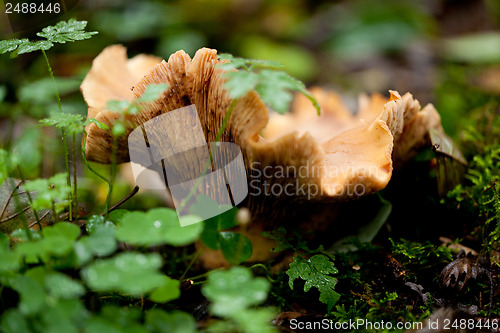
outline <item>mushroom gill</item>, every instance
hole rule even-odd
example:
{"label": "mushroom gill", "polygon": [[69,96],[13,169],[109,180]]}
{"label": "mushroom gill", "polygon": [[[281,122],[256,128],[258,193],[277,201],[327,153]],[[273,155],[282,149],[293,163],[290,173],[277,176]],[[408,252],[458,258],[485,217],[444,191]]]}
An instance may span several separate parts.
{"label": "mushroom gill", "polygon": [[[237,101],[220,141],[234,142],[242,149],[247,172],[250,193],[245,203],[250,209],[254,220],[262,221],[267,227],[301,215],[304,206],[324,205],[370,194],[385,188],[391,178],[395,163],[401,164],[408,160],[422,144],[426,144],[429,128],[435,128],[441,131],[440,118],[432,104],[421,109],[419,102],[408,93],[402,96],[392,90],[390,100],[376,94],[370,97],[362,96],[358,113],[354,115],[344,106],[337,94],[314,87],[312,91],[322,107],[322,115],[318,116],[309,101],[301,95],[296,96],[291,114],[269,116],[268,110],[256,92],[252,91]],[[216,50],[204,48],[198,50],[192,60],[183,50],[172,54],[167,62],[149,56],[139,56],[127,61],[123,46],[109,46],[97,57],[81,88],[89,109],[88,115],[110,126],[109,130],[100,129],[94,124],[89,124],[86,153],[89,160],[104,163],[111,163],[112,141],[111,129],[119,114],[105,109],[107,101],[114,99],[138,99],[149,84],[168,83],[169,87],[157,101],[143,104],[140,114],[125,116],[130,131],[161,114],[195,104],[207,143],[213,142],[232,101],[224,86],[223,70],[215,66],[221,63]],[[126,136],[118,141],[117,162],[125,162],[129,160]]]}

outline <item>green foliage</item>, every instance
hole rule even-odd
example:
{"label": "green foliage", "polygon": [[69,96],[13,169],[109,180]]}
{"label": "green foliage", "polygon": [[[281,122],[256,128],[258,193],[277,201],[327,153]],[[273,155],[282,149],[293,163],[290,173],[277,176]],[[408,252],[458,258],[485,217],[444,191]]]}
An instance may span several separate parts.
{"label": "green foliage", "polygon": [[484,243],[487,248],[498,248],[500,236],[500,199],[499,194],[500,186],[500,133],[498,129],[500,125],[500,119],[498,116],[498,104],[488,105],[480,109],[479,118],[474,114],[471,123],[466,128],[463,133],[463,140],[466,147],[473,155],[469,167],[465,176],[466,181],[448,193],[448,198],[454,201],[460,206],[476,215],[485,226],[487,235]]}
{"label": "green foliage", "polygon": [[25,184],[24,187],[27,191],[36,192],[36,194],[32,204],[33,208],[37,210],[46,209],[52,209],[58,212],[60,212],[71,203],[67,199],[72,189],[66,182],[66,174],[58,174],[48,179],[39,179],[31,181]]}
{"label": "green foliage", "polygon": [[[150,246],[164,244],[168,244],[178,246],[186,245],[192,243],[197,240],[202,231],[203,227],[201,223],[197,223],[181,227],[176,211],[168,208],[157,208],[146,213],[138,212],[132,212],[124,216],[121,222],[116,229],[116,237],[120,240],[135,245]],[[184,216],[180,218],[189,218],[189,216]]]}
{"label": "green foliage", "polygon": [[196,332],[196,324],[194,318],[190,315],[181,311],[169,313],[159,309],[152,309],[146,312],[145,321],[145,325],[150,332],[162,333],[160,332],[175,332],[192,333]]}
{"label": "green foliage", "polygon": [[229,91],[230,96],[234,99],[240,98],[253,89],[259,94],[264,102],[277,112],[283,113],[289,110],[289,106],[294,96],[289,91],[297,91],[305,95],[313,104],[320,115],[320,107],[316,100],[306,89],[304,84],[300,81],[292,77],[285,72],[276,70],[283,66],[279,63],[275,62],[240,58],[227,54],[220,54],[219,59],[229,61],[218,66],[226,71],[225,76],[227,80],[224,87]]}
{"label": "green foliage", "polygon": [[95,123],[98,127],[104,129],[108,129],[107,125],[100,122],[93,118],[87,119],[83,116],[78,114],[64,113],[54,111],[50,113],[50,117],[43,119],[39,121],[42,125],[47,126],[53,126],[57,128],[62,128],[66,129],[67,133],[71,135],[74,134],[78,134],[83,132],[85,127],[86,126],[91,123]]}
{"label": "green foliage", "polygon": [[[168,313],[159,309],[147,310],[142,324],[140,311],[123,309],[112,306],[106,306],[98,313],[89,313],[81,299],[88,289],[100,292],[117,292],[136,297],[147,295],[151,302],[165,303],[180,297],[180,282],[161,273],[163,261],[160,255],[155,253],[147,254],[132,252],[120,253],[109,258],[93,261],[94,258],[113,254],[117,248],[114,223],[101,216],[91,216],[86,226],[88,234],[82,236],[80,228],[71,223],[63,222],[45,228],[40,232],[30,230],[30,238],[23,229],[12,233],[11,237],[16,240],[13,246],[9,246],[9,238],[0,232],[0,285],[9,288],[19,295],[19,302],[11,304],[3,302],[1,308],[4,313],[0,322],[0,329],[4,332],[45,332],[77,332],[81,331],[94,332],[162,332],[166,327],[176,331],[195,332],[194,319],[188,314],[181,312]],[[121,219],[122,212],[111,217]],[[23,262],[31,266],[23,266]]]}
{"label": "green foliage", "polygon": [[338,271],[328,257],[324,255],[315,255],[308,259],[305,259],[299,256],[294,257],[289,269],[286,272],[289,277],[289,287],[293,290],[294,281],[299,278],[305,281],[304,290],[305,292],[309,291],[311,287],[317,288],[320,293],[320,297],[319,299],[322,303],[326,304],[329,312],[341,296],[334,290],[337,283],[337,279],[331,275],[339,273]]}
{"label": "green foliage", "polygon": [[288,250],[293,250],[296,252],[302,252],[311,253],[315,252],[311,250],[298,232],[293,232],[293,235],[289,235],[286,228],[280,227],[272,232],[263,232],[263,236],[270,239],[274,240],[277,246],[271,252],[280,252]]}
{"label": "green foliage", "polygon": [[393,254],[405,268],[407,268],[411,278],[416,267],[420,269],[432,269],[440,266],[452,260],[452,253],[450,248],[443,246],[437,246],[428,241],[429,242],[422,243],[412,242],[401,238],[397,243],[393,239],[389,239],[392,245],[392,252]]}
{"label": "green foliage", "polygon": [[119,101],[115,100],[108,101],[107,106],[107,110],[113,111],[120,112],[125,115],[132,115],[137,114],[140,110],[140,104],[147,102],[152,102],[160,98],[163,93],[169,88],[169,84],[149,84],[146,89],[142,96],[135,100],[134,101],[120,100]]}
{"label": "green foliage", "polygon": [[13,56],[40,50],[48,50],[56,43],[74,42],[73,41],[89,39],[98,32],[85,32],[84,30],[87,24],[87,21],[77,21],[71,18],[68,22],[62,21],[53,26],[49,26],[43,29],[42,32],[38,32],[36,36],[44,38],[47,40],[30,41],[27,39],[22,39],[4,40],[0,41],[0,54],[11,52]]}
{"label": "green foliage", "polygon": [[145,91],[136,101],[137,102],[152,102],[156,100],[161,97],[164,92],[169,88],[169,85],[165,83],[161,84],[154,84],[148,85]]}
{"label": "green foliage", "polygon": [[54,111],[50,113],[50,117],[45,119],[40,120],[40,123],[46,126],[54,126],[58,128],[66,128],[68,134],[74,134],[81,133],[85,125],[85,120],[83,116],[78,114],[62,113]]}
{"label": "green foliage", "polygon": [[[90,17],[91,25],[103,27],[103,37],[93,44],[74,45],[58,55],[56,72],[72,75],[80,69],[80,60],[117,40],[129,42],[135,54],[144,43],[166,58],[171,52],[182,48],[192,55],[197,48],[219,36],[221,31],[213,22],[225,22],[230,14],[234,25],[217,46],[253,58],[278,59],[287,65],[286,72],[303,79],[336,86],[349,93],[353,88],[345,85],[356,80],[366,91],[384,87],[387,80],[403,66],[417,69],[424,85],[419,98],[423,103],[426,95],[436,95],[445,128],[452,128],[461,121],[468,127],[464,134],[465,150],[470,149],[470,169],[465,182],[449,195],[456,207],[473,211],[470,226],[485,226],[486,246],[498,249],[500,206],[498,176],[498,114],[486,120],[491,130],[489,134],[465,117],[466,112],[497,97],[480,91],[481,71],[488,69],[463,63],[493,63],[498,55],[498,35],[477,34],[445,40],[435,57],[445,56],[444,61],[414,63],[414,40],[425,46],[422,52],[435,52],[425,47],[427,34],[454,28],[446,18],[444,27],[433,21],[426,4],[356,0],[339,4],[315,4],[299,1],[290,6],[274,1],[252,8],[252,20],[236,16],[248,12],[229,2],[188,5],[143,1],[124,8],[112,4],[99,7]],[[172,213],[162,214],[159,233],[146,213],[114,211],[105,216],[89,215],[77,218],[79,227],[64,222],[36,231],[16,230],[8,236],[0,233],[0,290],[2,294],[0,328],[4,332],[196,332],[195,319],[187,313],[169,310],[192,305],[190,295],[173,304],[162,305],[179,297],[179,281],[169,277],[184,276],[175,264],[190,272],[199,269],[193,244],[179,249],[177,244],[190,244],[199,236],[209,248],[221,250],[231,263],[241,263],[251,256],[251,241],[234,231],[236,209],[204,222],[203,231],[186,231],[176,225],[170,228]],[[414,313],[420,313],[418,297],[409,297],[401,280],[414,280],[432,293],[433,284],[421,279],[423,274],[433,277],[450,257],[449,249],[426,243],[402,240],[375,246],[361,241],[371,241],[390,209],[385,205],[360,236],[348,250],[325,263],[328,278],[340,279],[333,292],[341,294],[342,302],[330,313],[338,320],[361,318],[411,320]],[[7,84],[0,86],[0,116],[16,124],[3,123],[0,156],[0,181],[12,176],[20,164],[28,180],[59,166],[46,156],[54,150],[40,128],[29,128],[31,119],[43,117],[55,108],[54,86],[62,96],[77,91],[79,79],[38,80],[40,59],[28,58],[5,71]],[[231,58],[222,68],[226,70],[228,92],[236,99],[254,89],[269,106],[281,112],[287,110],[292,91],[303,91],[304,86],[287,75],[277,63]],[[71,20],[44,29],[38,35],[41,40],[20,39],[0,42],[0,53],[12,52],[13,56],[38,50],[46,50],[55,44],[90,38],[93,33],[84,32],[85,23]],[[249,301],[237,314],[219,315],[223,320],[209,318],[207,331],[232,332],[266,332],[273,313],[251,295]],[[297,276],[289,279],[296,289],[313,282],[312,276],[320,274],[312,263],[302,267],[306,258],[326,255],[320,250],[315,251],[288,226],[271,235],[277,242],[276,250],[299,253],[291,267]],[[270,302],[282,295],[282,311],[289,311],[294,303],[309,310],[311,293],[291,292],[283,271],[274,276]],[[117,260],[126,254],[146,265],[153,258],[162,258],[160,264],[146,269],[145,278],[163,280],[156,286],[143,284],[142,276],[136,276],[142,298],[126,296],[133,288],[129,270],[116,263],[123,262],[141,270],[134,260]],[[89,121],[72,113],[85,110],[82,104],[69,115],[51,114],[41,124],[65,129],[68,134],[81,133]],[[109,109],[130,115],[140,112],[140,103],[156,100],[166,88],[152,86],[135,102],[109,102]],[[406,274],[394,283],[384,261],[386,255],[399,261]],[[105,286],[95,290],[82,274],[97,270]],[[80,187],[98,198],[102,189],[84,178]],[[243,283],[234,288],[234,299],[248,286],[255,291],[254,279],[243,278]],[[438,73],[438,92],[427,86],[427,72]],[[127,133],[126,122],[119,120],[112,129],[117,137]],[[226,299],[209,297],[211,311],[232,296],[225,295]],[[85,209],[97,214],[92,204],[85,202]],[[129,207],[145,209],[133,199]],[[30,208],[21,217],[32,221]],[[389,224],[394,227],[389,233],[398,233],[391,215]],[[29,83],[14,91],[18,80]],[[214,279],[193,284],[215,285]],[[10,192],[7,185],[1,195],[2,201]],[[67,199],[54,194],[56,204]],[[22,195],[22,209],[29,207]],[[394,214],[402,209],[394,202]],[[310,280],[303,280],[299,267]],[[433,230],[424,230],[426,235],[434,235]],[[68,112],[67,105],[65,100],[62,109]],[[340,272],[332,276],[334,267]],[[12,215],[8,210],[2,218]],[[233,280],[241,274],[232,274]]]}
{"label": "green foliage", "polygon": [[8,178],[10,173],[15,169],[18,163],[18,161],[15,156],[13,156],[7,151],[3,149],[0,149],[0,184],[1,184]]}
{"label": "green foliage", "polygon": [[84,30],[87,24],[87,21],[76,21],[75,19],[71,19],[66,22],[63,21],[59,22],[54,26],[49,26],[43,29],[42,28],[42,32],[37,33],[37,36],[45,38],[49,41],[56,43],[62,43],[71,42],[75,41],[80,40],[90,39],[92,36],[97,34],[97,32],[85,32]]}
{"label": "green foliage", "polygon": [[118,291],[135,296],[139,296],[143,293],[150,292],[168,282],[167,278],[161,274],[158,270],[162,265],[162,260],[160,256],[156,254],[121,253],[110,259],[103,259],[91,264],[82,270],[82,277],[91,289],[98,291]]}
{"label": "green foliage", "polygon": [[249,259],[252,254],[252,245],[250,240],[244,235],[227,230],[237,226],[236,216],[237,212],[237,208],[233,207],[231,208],[223,205],[219,206],[217,203],[207,196],[200,195],[196,197],[196,201],[190,208],[190,213],[195,215],[207,211],[215,212],[220,211],[221,213],[205,221],[203,231],[200,237],[204,244],[210,248],[216,250],[220,249],[226,260],[233,264],[239,264]]}
{"label": "green foliage", "polygon": [[134,115],[140,112],[141,107],[141,103],[152,102],[160,98],[163,93],[169,88],[168,84],[149,84],[146,89],[142,96],[137,99],[132,101],[122,100],[111,100],[107,102],[107,109],[111,111],[119,112],[121,116],[115,121],[113,125],[112,132],[115,137],[119,137],[125,134],[127,129],[124,120],[125,115]]}
{"label": "green foliage", "polygon": [[203,294],[213,303],[210,308],[212,313],[229,321],[216,323],[211,329],[211,331],[225,331],[232,327],[235,331],[235,326],[242,332],[275,332],[269,322],[273,314],[272,309],[251,309],[251,307],[262,303],[266,300],[270,287],[269,281],[261,277],[253,277],[251,271],[244,267],[236,266],[226,271],[213,271],[208,274],[208,282],[202,288]]}

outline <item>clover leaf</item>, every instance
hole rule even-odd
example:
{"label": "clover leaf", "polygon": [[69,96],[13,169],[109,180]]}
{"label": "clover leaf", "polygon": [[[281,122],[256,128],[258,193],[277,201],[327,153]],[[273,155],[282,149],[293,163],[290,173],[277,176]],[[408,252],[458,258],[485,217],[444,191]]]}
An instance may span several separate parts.
{"label": "clover leaf", "polygon": [[196,333],[196,323],[194,319],[190,314],[183,312],[178,311],[170,313],[168,313],[158,308],[154,308],[146,312],[145,321],[146,326],[149,332],[171,332]]}
{"label": "clover leaf", "polygon": [[153,209],[146,213],[140,212],[132,212],[124,216],[121,222],[116,229],[116,236],[118,240],[135,245],[150,246],[163,244],[167,244],[177,246],[182,246],[192,243],[197,240],[202,231],[203,225],[200,223],[192,224],[181,228],[176,211],[166,208]]}
{"label": "clover leaf", "polygon": [[236,266],[226,271],[217,270],[209,272],[208,281],[202,288],[202,292],[212,303],[212,310],[214,314],[221,316],[229,316],[241,311],[249,307],[260,304],[266,300],[268,292],[270,288],[270,284],[265,278],[259,277],[254,277],[251,271],[244,267]]}
{"label": "clover leaf", "polygon": [[137,253],[121,253],[110,259],[99,259],[82,270],[81,274],[84,280],[91,289],[97,291],[118,291],[129,295],[136,296],[149,292],[165,284],[167,277],[159,272],[159,269],[162,265],[162,260],[160,255],[155,253],[146,255]]}

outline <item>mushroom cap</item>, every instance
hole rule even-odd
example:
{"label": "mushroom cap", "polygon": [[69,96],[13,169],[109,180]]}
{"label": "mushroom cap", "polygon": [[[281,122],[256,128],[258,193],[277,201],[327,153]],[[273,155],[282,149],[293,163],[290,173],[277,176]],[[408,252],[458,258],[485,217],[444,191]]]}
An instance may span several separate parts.
{"label": "mushroom cap", "polygon": [[[153,56],[141,54],[129,59],[127,57],[127,53],[126,48],[121,45],[113,45],[104,49],[94,60],[91,68],[84,79],[80,88],[85,101],[88,106],[88,113],[87,118],[94,118],[112,128],[112,124],[118,119],[119,113],[107,110],[107,102],[114,100],[124,100],[131,101],[135,98],[132,90],[134,85],[156,65],[163,59]],[[86,150],[87,158],[92,161],[106,163],[110,163],[110,153],[111,145],[113,141],[109,131],[100,130],[95,124],[89,124],[86,128],[87,135]],[[128,155],[128,151],[119,148],[118,154],[120,161]]]}
{"label": "mushroom cap", "polygon": [[[379,95],[361,96],[359,112],[355,116],[346,108],[337,94],[318,88],[311,89],[324,111],[318,116],[309,101],[302,95],[296,96],[291,114],[269,116],[267,109],[257,93],[253,91],[238,99],[220,141],[235,142],[242,149],[248,176],[262,188],[266,183],[281,187],[281,193],[271,193],[275,197],[286,197],[290,200],[323,202],[340,201],[373,193],[384,188],[390,180],[393,170],[393,159],[399,163],[407,160],[419,145],[426,142],[429,128],[441,129],[440,118],[433,106],[429,104],[421,110],[419,102],[408,93],[402,96],[392,90],[390,100]],[[192,60],[183,50],[172,54],[167,62],[157,58],[141,55],[126,61],[125,49],[121,46],[109,46],[95,59],[92,68],[80,88],[89,107],[89,117],[93,117],[109,126],[110,130],[99,129],[95,124],[89,124],[86,152],[89,160],[105,163],[111,162],[112,140],[111,127],[120,114],[105,109],[107,101],[114,99],[132,100],[141,97],[148,85],[158,83],[168,83],[169,87],[158,100],[142,104],[139,114],[126,116],[128,132],[161,114],[195,104],[207,143],[213,142],[232,101],[224,86],[223,70],[214,65],[222,63],[218,58],[216,50],[204,48],[198,50]],[[125,162],[129,160],[126,135],[118,141],[117,162]]]}

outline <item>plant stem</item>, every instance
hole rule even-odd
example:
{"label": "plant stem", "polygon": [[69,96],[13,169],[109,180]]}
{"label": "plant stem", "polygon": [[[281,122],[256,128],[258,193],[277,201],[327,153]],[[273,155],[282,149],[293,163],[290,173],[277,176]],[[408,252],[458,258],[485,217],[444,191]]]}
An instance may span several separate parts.
{"label": "plant stem", "polygon": [[106,216],[109,214],[112,194],[113,190],[113,185],[115,181],[116,177],[116,165],[117,143],[117,139],[118,139],[116,135],[113,136],[112,157],[110,175],[109,184],[108,182],[109,187],[108,196],[107,194],[106,203]]}
{"label": "plant stem", "polygon": [[[21,180],[16,186],[10,193],[5,203],[1,212],[0,213],[0,221],[1,221],[4,214],[14,194],[18,189],[23,182]],[[7,181],[6,182],[7,184]]]}
{"label": "plant stem", "polygon": [[77,185],[77,177],[76,156],[76,133],[73,133],[72,141],[72,158],[73,178],[73,187],[74,185],[73,194],[73,200],[72,205],[73,203],[74,207],[75,218],[78,219],[78,206]]}
{"label": "plant stem", "polygon": [[250,269],[259,268],[257,267],[262,268],[264,269],[266,273],[266,278],[267,276],[268,280],[274,283],[278,281],[272,278],[271,279],[271,274],[268,268],[264,265],[260,263],[256,264],[253,264],[255,265],[249,267]]}
{"label": "plant stem", "polygon": [[216,268],[218,269],[214,269],[210,271],[197,276],[192,277],[183,279],[184,280],[180,279],[180,281],[193,280],[199,279],[207,276],[212,272],[219,270],[224,270],[221,268]]}
{"label": "plant stem", "polygon": [[[29,191],[26,191],[27,197],[33,212],[38,226],[41,231],[42,229],[42,228],[38,214],[36,210],[33,206],[33,201],[31,195]],[[19,175],[21,179],[21,183],[25,183],[25,179],[20,166],[18,166],[17,170],[18,168]]]}
{"label": "plant stem", "polygon": [[[23,229],[25,230],[27,238],[31,241],[32,239],[32,234],[29,228],[27,220],[25,215],[24,214],[25,210],[20,210],[20,204],[19,199],[15,194],[13,197],[16,209],[19,213],[19,215],[23,224]],[[7,181],[8,185],[11,190],[11,191],[15,191],[16,186],[12,186],[12,179],[8,179]]]}
{"label": "plant stem", "polygon": [[58,222],[59,218],[58,220],[57,212],[55,208],[55,204],[53,200],[52,202],[52,206],[51,204],[52,209],[51,207],[54,216],[54,220],[53,218],[54,223]]}
{"label": "plant stem", "polygon": [[184,272],[180,278],[179,280],[183,280],[185,276],[195,262],[197,258],[201,255],[201,250],[200,248],[193,256],[193,257],[186,268]]}
{"label": "plant stem", "polygon": [[[110,190],[111,192],[112,186],[110,182],[106,177],[102,175],[93,168],[90,165],[87,159],[86,154],[86,140],[87,134],[88,133],[84,132],[84,139],[82,147],[82,154],[84,162],[87,168],[94,174],[101,179],[107,183]],[[109,210],[109,206],[106,207],[106,212],[110,211]],[[106,204],[108,204],[107,201]]]}
{"label": "plant stem", "polygon": [[[69,164],[69,151],[67,143],[66,131],[64,127],[61,130],[62,134],[62,138],[65,154],[65,165],[67,177],[67,185],[71,188],[71,180]],[[59,111],[63,114],[60,96],[57,87],[55,79],[52,68],[51,68],[49,60],[46,54],[45,50],[41,49],[43,55],[46,62],[47,67],[50,76],[53,82]],[[72,221],[72,204],[69,207],[69,221]],[[73,203],[73,195],[70,191],[70,199]]]}
{"label": "plant stem", "polygon": [[[109,208],[109,212],[113,211],[114,210],[134,196],[139,190],[140,189],[139,186],[135,186],[133,190],[125,197],[111,207]],[[102,213],[101,216],[103,216],[107,213]]]}

